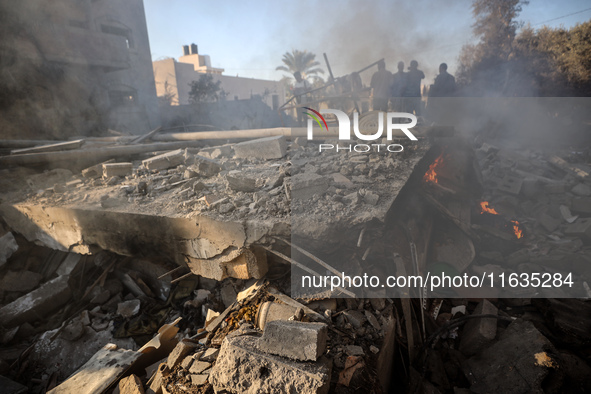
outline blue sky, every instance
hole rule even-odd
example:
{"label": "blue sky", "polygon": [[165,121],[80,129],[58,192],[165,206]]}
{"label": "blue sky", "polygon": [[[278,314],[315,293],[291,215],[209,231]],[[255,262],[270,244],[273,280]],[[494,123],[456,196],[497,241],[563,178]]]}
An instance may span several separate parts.
{"label": "blue sky", "polygon": [[[448,62],[452,74],[457,66],[457,58],[462,45],[472,41],[471,28],[473,21],[469,0],[438,1],[434,0],[394,1],[379,0],[271,1],[247,1],[144,0],[152,56],[153,60],[169,57],[179,58],[183,45],[197,43],[200,54],[211,55],[212,66],[224,68],[227,75],[279,80],[284,73],[275,70],[285,52],[294,49],[312,51],[325,69],[322,53],[326,52],[336,77],[347,74],[384,57],[390,70],[394,70],[397,61],[417,60],[427,76],[427,83],[435,77],[440,62]],[[590,10],[545,23],[553,27],[561,26],[568,27],[591,19],[591,0],[532,0],[524,8],[518,19],[539,28],[546,21],[583,10]]]}

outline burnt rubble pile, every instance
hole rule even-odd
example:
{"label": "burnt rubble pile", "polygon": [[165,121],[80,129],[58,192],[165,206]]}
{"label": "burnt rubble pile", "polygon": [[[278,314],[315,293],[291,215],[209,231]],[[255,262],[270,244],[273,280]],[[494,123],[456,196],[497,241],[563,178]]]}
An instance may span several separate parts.
{"label": "burnt rubble pile", "polygon": [[[406,223],[420,210],[429,222],[430,237],[412,236],[425,243],[424,264],[452,252],[457,272],[554,272],[554,266],[566,266],[587,284],[591,249],[591,188],[587,152],[553,154],[496,147],[491,141],[445,157],[446,140],[423,142],[399,155],[383,153],[329,153],[330,159],[318,154],[318,145],[299,139],[289,142],[280,136],[248,143],[176,150],[102,163],[80,171],[59,169],[39,174],[20,168],[7,173],[2,201],[5,220],[0,227],[0,379],[7,392],[232,393],[282,392],[339,393],[393,392],[468,393],[589,392],[591,313],[589,300],[544,298],[508,298],[492,292],[457,294],[452,298],[335,298],[323,293],[300,299],[291,298],[289,233],[293,213],[305,213],[315,237],[326,233],[323,221],[327,215],[337,224],[361,229],[377,220],[387,223],[398,203],[408,207],[408,216],[395,216]],[[75,232],[65,227],[67,209],[82,209],[94,219],[112,214],[128,220],[128,213],[186,219],[205,217],[226,237],[241,241],[205,249],[192,256],[183,252],[172,259],[154,237],[149,240],[106,226],[103,234],[82,226]],[[42,211],[50,218],[28,227],[14,218],[12,207],[20,207],[32,219]],[[446,248],[443,235],[471,248]],[[470,176],[457,177],[459,168],[475,168]],[[163,228],[148,221],[163,238],[169,236]],[[367,251],[367,244],[352,247]],[[198,271],[209,263],[210,271]],[[471,167],[474,156],[480,165]]]}

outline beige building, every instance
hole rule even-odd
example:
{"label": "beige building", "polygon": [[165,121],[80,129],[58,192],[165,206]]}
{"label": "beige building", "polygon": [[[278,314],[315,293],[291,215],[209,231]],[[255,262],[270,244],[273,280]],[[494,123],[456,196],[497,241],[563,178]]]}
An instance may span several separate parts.
{"label": "beige building", "polygon": [[224,69],[211,67],[210,56],[198,54],[197,45],[193,44],[189,46],[183,46],[183,55],[177,60],[170,58],[153,62],[153,70],[156,83],[156,89],[158,97],[169,95],[171,105],[183,105],[190,104],[189,97],[190,83],[197,80],[205,74],[211,74],[214,81],[221,81],[221,88],[225,94],[225,100],[243,100],[258,96],[272,109],[278,109],[285,101],[285,88],[281,82],[275,81],[238,77],[223,75]]}

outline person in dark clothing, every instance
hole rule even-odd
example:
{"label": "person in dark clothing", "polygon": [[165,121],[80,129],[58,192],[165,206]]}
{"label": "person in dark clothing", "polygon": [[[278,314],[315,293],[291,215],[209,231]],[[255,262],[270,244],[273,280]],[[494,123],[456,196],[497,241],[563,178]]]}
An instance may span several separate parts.
{"label": "person in dark clothing", "polygon": [[455,79],[452,75],[447,72],[447,63],[442,63],[439,67],[439,75],[435,79],[434,83],[431,87],[429,94],[430,97],[447,97],[451,96],[455,93],[456,89]]}
{"label": "person in dark clothing", "polygon": [[421,99],[421,80],[425,78],[424,72],[418,69],[418,62],[415,60],[411,60],[409,70],[406,74],[407,76],[407,82],[404,97],[406,98],[407,106],[407,112],[416,114],[417,116],[420,115],[422,106]]}
{"label": "person in dark clothing", "polygon": [[378,63],[378,71],[373,74],[371,80],[370,85],[372,89],[372,95],[373,111],[388,111],[388,105],[390,94],[392,79],[392,73],[385,69],[385,63],[383,60]]}
{"label": "person in dark clothing", "polygon": [[393,74],[392,82],[391,97],[392,97],[391,102],[393,110],[399,112],[403,112],[407,109],[405,108],[403,96],[405,92],[406,88],[407,80],[407,75],[404,71],[404,62],[400,61],[397,66],[398,70],[399,71]]}

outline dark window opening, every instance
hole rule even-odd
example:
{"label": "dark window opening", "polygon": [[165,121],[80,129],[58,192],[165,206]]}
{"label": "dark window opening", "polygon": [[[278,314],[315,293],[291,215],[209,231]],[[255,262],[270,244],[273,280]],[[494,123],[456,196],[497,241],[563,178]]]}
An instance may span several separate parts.
{"label": "dark window opening", "polygon": [[137,95],[135,92],[127,91],[109,91],[109,98],[111,107],[131,107],[136,105],[137,101]]}
{"label": "dark window opening", "polygon": [[115,35],[122,37],[126,40],[127,45],[128,49],[132,48],[135,46],[134,45],[130,29],[107,25],[101,25],[101,30],[103,33]]}

